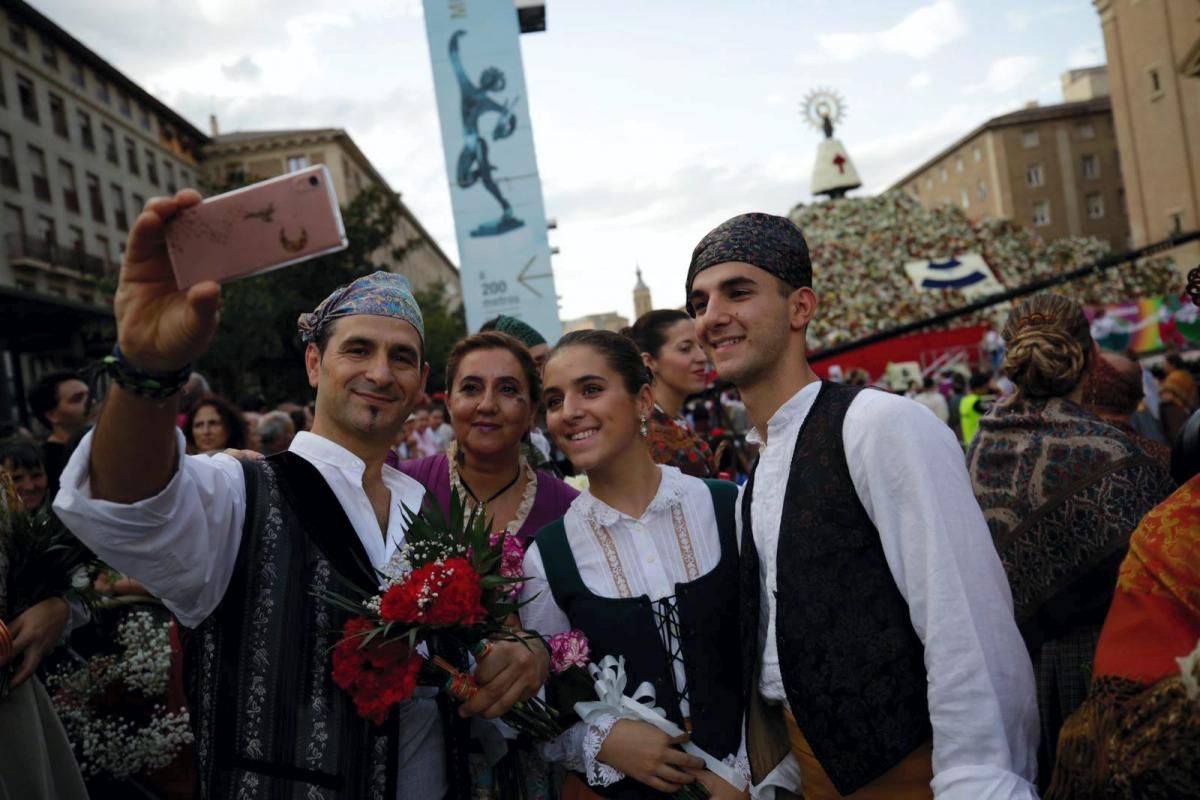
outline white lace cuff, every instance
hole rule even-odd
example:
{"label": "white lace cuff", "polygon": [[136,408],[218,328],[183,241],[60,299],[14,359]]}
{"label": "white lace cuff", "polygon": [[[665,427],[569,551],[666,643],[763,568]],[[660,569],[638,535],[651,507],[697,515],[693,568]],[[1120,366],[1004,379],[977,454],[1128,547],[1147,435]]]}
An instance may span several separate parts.
{"label": "white lace cuff", "polygon": [[582,747],[583,765],[583,773],[589,786],[607,787],[616,783],[624,778],[625,774],[613,767],[598,760],[599,753],[604,742],[619,718],[611,715],[601,715],[588,724]]}
{"label": "white lace cuff", "polygon": [[748,784],[752,783],[750,768],[748,757],[739,753],[740,754],[730,754],[723,759],[722,763],[729,767],[740,775]]}

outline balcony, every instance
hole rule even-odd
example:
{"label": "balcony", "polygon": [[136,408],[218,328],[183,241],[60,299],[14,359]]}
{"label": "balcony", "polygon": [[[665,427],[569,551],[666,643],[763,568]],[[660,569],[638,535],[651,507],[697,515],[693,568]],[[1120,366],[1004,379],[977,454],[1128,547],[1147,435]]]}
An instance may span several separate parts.
{"label": "balcony", "polygon": [[33,237],[20,233],[10,233],[5,235],[5,243],[9,259],[16,264],[23,262],[30,266],[67,268],[95,278],[116,271],[116,266],[103,257],[90,255],[79,248],[66,248],[51,240]]}

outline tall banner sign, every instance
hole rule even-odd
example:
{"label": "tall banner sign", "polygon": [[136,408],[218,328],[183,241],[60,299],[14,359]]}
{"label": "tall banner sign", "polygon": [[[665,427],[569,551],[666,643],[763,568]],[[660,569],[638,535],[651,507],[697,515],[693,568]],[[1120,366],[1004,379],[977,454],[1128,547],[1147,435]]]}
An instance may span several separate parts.
{"label": "tall banner sign", "polygon": [[518,15],[511,0],[424,0],[424,11],[460,257],[462,288],[468,329],[473,331],[498,314],[519,317],[553,343],[561,333],[540,180],[538,173],[518,36]]}

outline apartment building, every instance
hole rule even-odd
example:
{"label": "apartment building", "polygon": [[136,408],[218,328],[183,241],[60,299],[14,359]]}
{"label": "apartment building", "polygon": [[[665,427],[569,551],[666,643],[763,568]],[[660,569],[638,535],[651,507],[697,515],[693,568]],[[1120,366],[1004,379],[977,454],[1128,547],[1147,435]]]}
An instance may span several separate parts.
{"label": "apartment building", "polygon": [[1050,240],[1071,236],[1092,236],[1107,241],[1117,252],[1129,248],[1129,225],[1121,164],[1109,97],[1086,95],[1105,87],[1095,68],[1064,77],[1064,92],[1087,99],[1046,106],[1033,105],[990,119],[902,177],[893,187],[906,191],[927,208],[955,204],[974,220],[1009,219],[1032,228],[1042,238]]}
{"label": "apartment building", "polygon": [[18,0],[7,0],[0,9],[0,247],[0,419],[21,415],[26,382],[52,366],[84,362],[112,343],[111,300],[103,291],[107,275],[111,285],[130,226],[148,197],[171,192],[196,180],[199,148],[208,137],[34,8]]}

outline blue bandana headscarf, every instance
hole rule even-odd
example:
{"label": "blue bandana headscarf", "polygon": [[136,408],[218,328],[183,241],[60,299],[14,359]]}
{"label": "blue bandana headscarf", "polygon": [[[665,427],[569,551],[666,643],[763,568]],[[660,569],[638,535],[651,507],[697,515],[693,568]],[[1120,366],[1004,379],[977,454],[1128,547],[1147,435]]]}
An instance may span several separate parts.
{"label": "blue bandana headscarf", "polygon": [[415,327],[423,343],[425,335],[422,314],[412,292],[408,279],[403,275],[378,270],[336,290],[318,305],[314,312],[302,314],[298,319],[298,327],[302,340],[307,343],[315,340],[321,328],[337,318],[354,315],[369,315],[389,317],[409,322]]}

